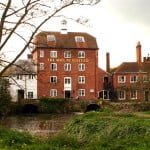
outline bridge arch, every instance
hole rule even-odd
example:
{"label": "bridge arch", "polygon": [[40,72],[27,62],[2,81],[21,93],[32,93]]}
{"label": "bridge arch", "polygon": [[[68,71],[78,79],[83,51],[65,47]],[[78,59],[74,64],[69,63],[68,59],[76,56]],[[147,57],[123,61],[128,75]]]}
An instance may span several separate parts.
{"label": "bridge arch", "polygon": [[95,111],[101,108],[100,107],[98,104],[93,104],[95,103],[87,105],[86,110],[86,112],[91,111]]}
{"label": "bridge arch", "polygon": [[38,106],[34,104],[25,104],[22,109],[22,112],[25,113],[38,113]]}

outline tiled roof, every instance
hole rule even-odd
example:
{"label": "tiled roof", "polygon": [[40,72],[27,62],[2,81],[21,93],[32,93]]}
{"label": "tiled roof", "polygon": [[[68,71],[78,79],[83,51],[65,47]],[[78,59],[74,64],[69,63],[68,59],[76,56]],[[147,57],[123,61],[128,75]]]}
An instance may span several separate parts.
{"label": "tiled roof", "polygon": [[[69,32],[66,34],[61,34],[61,32],[48,32],[45,31],[41,32],[35,36],[34,41],[35,45],[38,47],[46,47],[63,48],[71,48],[69,49],[75,48],[98,49],[97,42],[96,43],[96,38],[86,33],[82,32]],[[82,43],[78,42],[82,45],[78,45],[75,40],[76,35],[77,36],[81,36],[84,37],[85,41],[86,42],[80,42]],[[47,39],[47,35],[54,35],[56,39],[56,41],[54,42],[49,42],[48,44]]]}
{"label": "tiled roof", "polygon": [[132,72],[137,73],[142,72],[146,72],[150,73],[150,63],[141,63],[140,65],[136,62],[125,62],[123,63],[119,66],[117,68],[114,72],[115,73],[134,73]]}

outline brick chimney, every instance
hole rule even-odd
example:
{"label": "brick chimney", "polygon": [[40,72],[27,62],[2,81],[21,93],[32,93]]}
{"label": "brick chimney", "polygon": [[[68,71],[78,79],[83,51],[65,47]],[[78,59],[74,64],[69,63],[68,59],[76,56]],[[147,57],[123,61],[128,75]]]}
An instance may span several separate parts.
{"label": "brick chimney", "polygon": [[110,72],[110,55],[108,51],[106,54],[106,71],[109,72]]}
{"label": "brick chimney", "polygon": [[136,47],[136,60],[138,64],[141,64],[142,61],[140,60],[142,60],[141,47],[140,41],[138,41]]}

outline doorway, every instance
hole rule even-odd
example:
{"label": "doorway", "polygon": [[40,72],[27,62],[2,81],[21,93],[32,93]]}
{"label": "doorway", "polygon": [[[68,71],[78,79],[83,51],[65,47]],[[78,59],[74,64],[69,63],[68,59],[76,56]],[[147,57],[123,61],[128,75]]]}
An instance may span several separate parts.
{"label": "doorway", "polygon": [[71,98],[71,91],[67,90],[69,91],[64,91],[65,97],[66,98]]}
{"label": "doorway", "polygon": [[23,98],[24,100],[24,90],[18,90],[18,101],[22,100]]}
{"label": "doorway", "polygon": [[145,99],[145,101],[149,101],[149,91],[145,91],[144,95]]}

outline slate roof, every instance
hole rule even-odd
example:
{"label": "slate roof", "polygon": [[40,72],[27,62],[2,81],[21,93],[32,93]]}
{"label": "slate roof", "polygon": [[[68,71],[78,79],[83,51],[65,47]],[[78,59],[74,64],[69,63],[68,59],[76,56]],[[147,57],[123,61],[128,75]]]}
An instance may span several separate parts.
{"label": "slate roof", "polygon": [[115,69],[113,73],[137,73],[141,72],[150,73],[150,63],[144,63],[144,62],[140,65],[136,62],[125,62],[123,63]]}
{"label": "slate roof", "polygon": [[[61,34],[61,32],[55,32],[43,31],[41,32],[35,36],[34,41],[34,42],[37,48],[38,47],[46,47],[63,48],[68,48],[70,49],[79,48],[76,43],[75,38],[75,36],[83,36],[85,40],[86,46],[83,48],[90,49],[98,49],[97,42],[96,43],[96,38],[87,33],[81,32],[69,32],[66,34]],[[56,39],[56,43],[52,45],[48,44],[47,39],[47,35],[54,35]]]}

